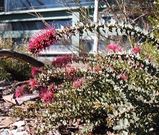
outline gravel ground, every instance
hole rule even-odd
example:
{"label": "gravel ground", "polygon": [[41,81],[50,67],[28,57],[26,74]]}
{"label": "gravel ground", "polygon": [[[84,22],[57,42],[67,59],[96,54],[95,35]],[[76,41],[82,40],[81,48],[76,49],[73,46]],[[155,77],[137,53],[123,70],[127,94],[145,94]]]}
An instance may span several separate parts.
{"label": "gravel ground", "polygon": [[13,93],[12,89],[11,88],[11,83],[9,83],[5,81],[0,81],[0,135],[32,135],[30,134],[29,133],[29,129],[26,122],[23,120],[19,120],[15,118],[9,117],[9,111],[11,107],[15,105],[14,103],[10,102],[7,101],[3,99],[3,97],[11,93]]}

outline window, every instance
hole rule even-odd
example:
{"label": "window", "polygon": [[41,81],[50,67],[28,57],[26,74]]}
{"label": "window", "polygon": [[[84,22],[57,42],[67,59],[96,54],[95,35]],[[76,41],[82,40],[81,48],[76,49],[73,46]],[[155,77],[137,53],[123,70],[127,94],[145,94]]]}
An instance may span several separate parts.
{"label": "window", "polygon": [[110,23],[112,18],[111,16],[106,16],[102,17],[102,18],[105,24],[106,23]]}
{"label": "window", "polygon": [[[7,0],[7,10],[10,11],[21,10],[34,9],[45,8],[49,8],[62,7],[66,5],[70,5],[71,6],[75,5],[75,1],[73,0]],[[80,3],[81,4],[87,4],[91,2],[92,1],[94,0],[81,0]],[[63,3],[65,2],[66,4]]]}
{"label": "window", "polygon": [[12,27],[10,23],[0,23],[0,31],[8,31],[12,30]]}
{"label": "window", "polygon": [[93,1],[95,0],[60,0],[63,4],[64,5],[69,7],[70,6],[74,6],[85,5],[89,5],[95,2]]}
{"label": "window", "polygon": [[[32,21],[30,22],[13,22],[12,25],[12,30],[18,30],[22,31],[27,30],[38,30],[42,29],[46,27],[44,23],[44,22],[40,21]],[[70,19],[63,19],[59,20],[52,20],[46,21],[46,23],[50,25],[51,26],[53,26],[57,29],[61,29],[61,27],[70,26],[72,24],[72,20]]]}
{"label": "window", "polygon": [[0,0],[0,12],[3,12],[4,10],[4,0]]}
{"label": "window", "polygon": [[7,7],[8,7],[8,11],[21,10],[33,9],[44,8],[57,7],[62,6],[61,3],[58,2],[58,0],[8,0]]}
{"label": "window", "polygon": [[44,7],[43,8],[49,7],[53,7],[61,5],[56,1],[58,0],[8,0],[7,7],[8,7],[8,11],[18,10],[22,10],[31,9]]}

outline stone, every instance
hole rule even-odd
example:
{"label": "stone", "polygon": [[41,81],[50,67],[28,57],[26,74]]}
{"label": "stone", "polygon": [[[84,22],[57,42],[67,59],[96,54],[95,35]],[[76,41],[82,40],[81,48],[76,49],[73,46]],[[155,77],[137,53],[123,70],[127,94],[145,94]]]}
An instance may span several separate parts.
{"label": "stone", "polygon": [[25,125],[25,121],[18,121],[14,123],[13,122],[12,126],[16,126],[17,128],[21,127]]}
{"label": "stone", "polygon": [[14,97],[13,99],[13,94],[8,95],[4,96],[3,97],[4,100],[9,102],[13,104],[16,104]]}
{"label": "stone", "polygon": [[[35,99],[39,97],[39,94],[38,93],[33,93],[33,94],[24,95],[25,96],[19,97],[19,98],[16,98],[16,100],[13,98],[13,94],[7,95],[6,96],[3,96],[3,98],[5,101],[11,102],[12,104],[16,104],[16,103],[20,105],[23,103],[27,101],[29,101],[33,99]],[[17,101],[17,102],[16,101]]]}
{"label": "stone", "polygon": [[17,120],[15,118],[9,117],[0,117],[0,129],[9,127],[9,126],[15,122]]}
{"label": "stone", "polygon": [[18,104],[20,105],[25,102],[28,101],[35,99],[39,97],[39,94],[37,93],[32,93],[34,94],[25,95],[21,97],[17,98],[16,99]]}
{"label": "stone", "polygon": [[12,135],[30,135],[25,131],[18,132],[17,130],[13,130],[11,131]]}
{"label": "stone", "polygon": [[4,129],[0,131],[0,135],[10,135],[10,133],[9,129]]}

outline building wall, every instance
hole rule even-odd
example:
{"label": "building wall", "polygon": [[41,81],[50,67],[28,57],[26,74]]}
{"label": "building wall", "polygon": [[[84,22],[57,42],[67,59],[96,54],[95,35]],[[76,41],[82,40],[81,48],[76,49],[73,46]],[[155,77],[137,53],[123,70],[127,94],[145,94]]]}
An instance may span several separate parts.
{"label": "building wall", "polygon": [[[0,11],[0,36],[3,38],[12,38],[16,41],[17,39],[18,43],[22,38],[31,36],[35,33],[42,29],[47,27],[48,25],[51,26],[55,27],[56,29],[60,29],[63,27],[73,25],[78,22],[80,16],[78,12],[78,8],[82,5],[87,7],[93,4],[93,0],[81,0],[80,3],[76,4],[71,0],[66,0],[67,2],[63,5],[62,1],[66,1],[65,0],[61,0],[61,2],[60,3],[59,0],[5,0],[0,3],[0,7],[2,7]],[[73,43],[77,45],[78,43],[78,37],[72,37],[72,43]],[[70,9],[70,7],[72,12],[68,12],[68,9]]]}

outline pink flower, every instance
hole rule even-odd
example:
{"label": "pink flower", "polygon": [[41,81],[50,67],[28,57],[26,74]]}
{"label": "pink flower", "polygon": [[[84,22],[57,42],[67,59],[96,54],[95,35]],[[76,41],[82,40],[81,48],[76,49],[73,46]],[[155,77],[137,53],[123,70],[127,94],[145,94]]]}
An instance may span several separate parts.
{"label": "pink flower", "polygon": [[135,54],[137,54],[141,52],[141,48],[139,46],[135,46],[137,47],[132,48],[132,52]]}
{"label": "pink flower", "polygon": [[33,79],[30,79],[28,83],[29,83],[31,89],[33,89],[37,87],[38,85],[38,84],[37,80]]}
{"label": "pink flower", "polygon": [[49,90],[46,88],[42,88],[40,92],[40,97],[43,102],[48,103],[52,102],[54,97],[54,91]]}
{"label": "pink flower", "polygon": [[120,52],[122,51],[122,49],[118,44],[110,43],[110,44],[106,46],[106,49],[110,52],[115,52],[113,53]]}
{"label": "pink flower", "polygon": [[128,79],[128,75],[125,73],[121,73],[119,76],[120,79],[124,81],[127,81]]}
{"label": "pink flower", "polygon": [[64,56],[59,56],[55,58],[55,59],[52,63],[53,65],[59,67],[67,65],[67,64],[72,62],[72,57],[69,55],[62,55]]}
{"label": "pink flower", "polygon": [[54,91],[56,87],[55,86],[54,84],[51,84],[48,89],[51,91]]}
{"label": "pink flower", "polygon": [[65,70],[66,70],[66,74],[71,76],[76,75],[74,74],[78,71],[77,70],[76,68],[71,66],[67,66]]}
{"label": "pink flower", "polygon": [[96,73],[100,73],[102,71],[101,67],[97,65],[98,66],[93,67],[93,71]]}
{"label": "pink flower", "polygon": [[39,73],[41,72],[41,68],[33,67],[32,67],[31,71],[32,77],[34,77]]}
{"label": "pink flower", "polygon": [[77,89],[81,87],[84,81],[83,79],[78,79],[74,81],[73,84],[73,88]]}
{"label": "pink flower", "polygon": [[51,45],[55,44],[57,40],[56,36],[56,32],[54,28],[48,28],[50,29],[46,29],[40,32],[41,33],[37,36],[30,39],[32,40],[30,40],[28,50],[33,53],[38,53],[44,49],[45,49]]}
{"label": "pink flower", "polygon": [[15,91],[15,96],[16,98],[21,97],[24,93],[24,88],[25,86],[23,84],[22,86],[18,86]]}

